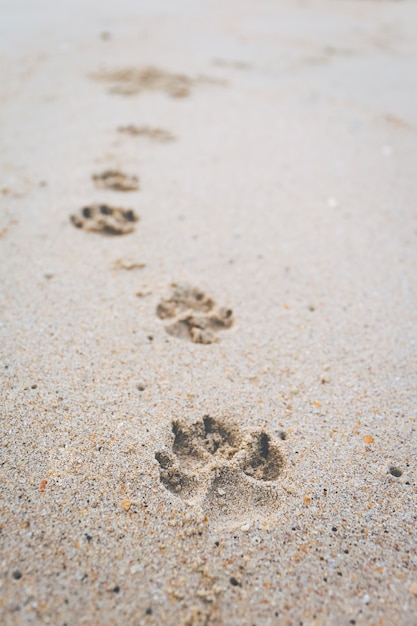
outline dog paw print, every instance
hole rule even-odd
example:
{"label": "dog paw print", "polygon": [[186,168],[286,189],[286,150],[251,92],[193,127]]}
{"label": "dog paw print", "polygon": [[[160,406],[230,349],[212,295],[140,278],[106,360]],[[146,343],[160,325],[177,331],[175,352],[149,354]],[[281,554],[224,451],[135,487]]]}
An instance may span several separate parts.
{"label": "dog paw print", "polygon": [[200,289],[186,285],[173,285],[173,290],[170,296],[161,300],[156,309],[157,316],[163,320],[169,320],[165,327],[166,332],[172,336],[182,339],[189,340],[195,343],[210,344],[218,341],[217,331],[230,328],[233,324],[233,311],[229,308],[217,307],[215,302]]}
{"label": "dog paw print", "polygon": [[217,420],[207,415],[200,421],[191,424],[184,421],[173,421],[172,426],[173,441],[170,449],[156,452],[155,457],[159,465],[160,479],[165,488],[190,503],[204,503],[207,510],[225,509],[227,514],[235,512],[238,516],[244,502],[248,507],[272,503],[275,483],[281,477],[284,466],[284,458],[277,442],[263,430],[242,434],[237,427]]}
{"label": "dog paw print", "polygon": [[92,177],[95,186],[100,189],[108,189],[126,192],[139,190],[139,180],[137,176],[129,175],[117,170],[113,170],[109,169],[99,174],[94,174]]}
{"label": "dog paw print", "polygon": [[111,84],[110,93],[129,96],[141,93],[145,91],[161,91],[174,98],[183,98],[189,96],[192,88],[197,81],[194,79],[182,74],[169,72],[155,67],[144,67],[142,68],[130,67],[120,69],[101,71],[92,75],[93,79]]}
{"label": "dog paw print", "polygon": [[123,235],[133,232],[136,223],[139,219],[132,209],[115,208],[105,204],[93,204],[84,207],[76,214],[71,215],[70,219],[74,226],[88,232],[96,232],[108,235]]}

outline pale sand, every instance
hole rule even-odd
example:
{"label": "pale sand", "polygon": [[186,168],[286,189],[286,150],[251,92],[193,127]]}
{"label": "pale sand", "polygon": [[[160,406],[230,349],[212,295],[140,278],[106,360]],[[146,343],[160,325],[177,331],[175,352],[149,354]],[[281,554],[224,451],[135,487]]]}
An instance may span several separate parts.
{"label": "pale sand", "polygon": [[[0,623],[6,625],[233,625],[417,625],[416,485],[417,139],[417,5],[414,1],[318,0],[53,1],[0,1],[1,120],[0,311],[1,431],[1,490]],[[96,203],[118,208],[122,237],[93,232],[106,226],[102,220],[75,228],[68,216]],[[109,170],[136,177],[138,190],[126,192],[95,187],[92,176]],[[172,282],[191,285],[206,294],[189,295],[167,317]],[[141,219],[133,223],[122,211],[132,209]]]}

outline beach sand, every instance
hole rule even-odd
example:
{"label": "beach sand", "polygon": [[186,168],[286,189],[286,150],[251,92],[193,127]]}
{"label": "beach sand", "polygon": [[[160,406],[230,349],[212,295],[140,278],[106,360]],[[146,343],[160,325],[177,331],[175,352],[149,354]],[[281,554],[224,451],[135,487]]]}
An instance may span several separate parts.
{"label": "beach sand", "polygon": [[415,35],[417,5],[414,1],[246,0],[9,1],[0,0],[0,42],[0,268],[1,484],[0,623],[6,625],[50,624],[54,626],[127,625],[207,626],[322,625],[417,625],[416,481],[417,331],[417,41]]}

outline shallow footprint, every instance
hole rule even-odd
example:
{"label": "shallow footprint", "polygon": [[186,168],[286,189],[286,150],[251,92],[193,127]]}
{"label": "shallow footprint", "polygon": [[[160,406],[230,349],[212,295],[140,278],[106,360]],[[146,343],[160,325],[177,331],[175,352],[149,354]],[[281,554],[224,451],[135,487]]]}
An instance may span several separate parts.
{"label": "shallow footprint", "polygon": [[137,94],[146,91],[161,91],[174,98],[183,98],[189,96],[195,80],[183,74],[170,72],[151,66],[139,68],[135,67],[130,67],[112,70],[103,70],[92,75],[92,78],[111,84],[110,92],[116,94],[128,96]]}
{"label": "shallow footprint", "polygon": [[100,174],[94,174],[92,178],[97,188],[103,188],[118,191],[135,191],[139,190],[139,180],[137,176],[124,174],[124,173],[117,170],[108,169]]}
{"label": "shallow footprint", "polygon": [[127,209],[112,207],[106,204],[93,204],[84,207],[76,214],[70,215],[70,219],[74,226],[89,232],[96,232],[108,235],[122,235],[134,232],[135,224],[139,219],[132,209]]}
{"label": "shallow footprint", "polygon": [[186,284],[174,285],[172,293],[168,298],[163,298],[157,306],[156,313],[159,318],[165,320],[171,320],[165,326],[166,332],[172,336],[182,339],[189,340],[195,343],[210,344],[218,341],[217,331],[229,328],[234,324],[233,311],[229,308],[217,307],[214,301],[201,290]]}
{"label": "shallow footprint", "polygon": [[176,139],[174,135],[168,131],[160,128],[155,127],[143,126],[137,126],[133,124],[129,124],[131,125],[123,126],[118,128],[118,132],[127,134],[133,136],[139,136],[148,138],[154,141],[162,143],[171,142],[175,141]]}

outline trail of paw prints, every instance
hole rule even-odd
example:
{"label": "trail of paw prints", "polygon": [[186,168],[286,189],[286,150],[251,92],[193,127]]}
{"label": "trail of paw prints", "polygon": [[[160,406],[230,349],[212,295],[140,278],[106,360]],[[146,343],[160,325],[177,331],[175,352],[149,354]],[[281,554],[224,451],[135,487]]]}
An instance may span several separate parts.
{"label": "trail of paw prints", "polygon": [[242,434],[237,427],[215,419],[207,415],[200,421],[191,424],[181,420],[172,422],[173,442],[169,449],[156,452],[155,457],[159,464],[160,480],[166,489],[191,504],[198,505],[209,516],[237,519],[258,509],[266,507],[267,514],[278,503],[277,482],[282,476],[284,467],[284,457],[276,440],[263,430]]}
{"label": "trail of paw prints", "polygon": [[230,328],[233,324],[233,311],[229,308],[217,307],[215,302],[201,290],[185,284],[180,285],[173,285],[173,290],[170,296],[161,300],[156,309],[157,316],[163,320],[170,320],[165,326],[166,332],[172,336],[182,339],[189,340],[195,343],[210,344],[218,341],[217,331]]}
{"label": "trail of paw prints", "polygon": [[83,207],[77,214],[71,214],[70,219],[74,226],[88,232],[95,232],[107,235],[124,235],[134,231],[135,224],[139,219],[135,212],[131,209],[125,209],[116,207],[112,207],[106,204],[94,204]]}

